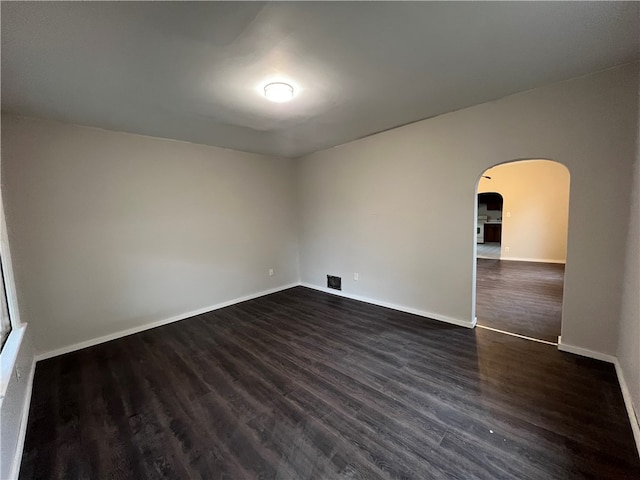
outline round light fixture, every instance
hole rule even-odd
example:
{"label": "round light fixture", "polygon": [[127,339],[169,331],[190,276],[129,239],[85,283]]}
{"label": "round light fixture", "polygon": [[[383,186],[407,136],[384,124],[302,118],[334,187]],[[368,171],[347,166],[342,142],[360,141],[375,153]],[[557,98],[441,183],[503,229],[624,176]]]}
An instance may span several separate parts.
{"label": "round light fixture", "polygon": [[292,99],[294,95],[294,91],[292,86],[286,83],[280,82],[268,83],[264,88],[264,93],[267,99],[271,101],[281,103],[286,102]]}

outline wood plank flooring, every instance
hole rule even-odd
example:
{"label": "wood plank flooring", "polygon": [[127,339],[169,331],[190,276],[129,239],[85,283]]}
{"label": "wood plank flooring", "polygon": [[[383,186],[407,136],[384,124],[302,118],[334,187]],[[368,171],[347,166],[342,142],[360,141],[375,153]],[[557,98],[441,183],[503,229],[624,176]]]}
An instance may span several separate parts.
{"label": "wood plank flooring", "polygon": [[564,264],[557,264],[496,260],[477,258],[476,315],[478,324],[534,338],[557,343],[561,330],[562,301],[564,282]]}
{"label": "wood plank flooring", "polygon": [[640,463],[613,366],[561,352],[551,346],[479,329],[466,329],[298,287],[38,363],[20,479],[31,479],[507,479],[640,479]]}

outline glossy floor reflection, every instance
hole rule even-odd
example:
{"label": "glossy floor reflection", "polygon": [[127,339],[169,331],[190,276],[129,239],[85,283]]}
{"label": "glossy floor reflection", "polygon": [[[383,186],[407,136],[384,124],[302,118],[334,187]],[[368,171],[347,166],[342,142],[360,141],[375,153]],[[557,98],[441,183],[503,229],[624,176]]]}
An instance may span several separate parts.
{"label": "glossy floor reflection", "polygon": [[330,479],[347,478],[376,479],[404,478],[425,479],[597,479],[639,478],[640,465],[613,366],[560,352],[553,347],[487,331],[462,328],[298,287],[38,363],[21,478],[132,478]]}
{"label": "glossy floor reflection", "polygon": [[477,324],[538,339],[556,343],[561,332],[562,301],[564,284],[564,264],[558,264],[482,259],[477,258],[476,304]]}

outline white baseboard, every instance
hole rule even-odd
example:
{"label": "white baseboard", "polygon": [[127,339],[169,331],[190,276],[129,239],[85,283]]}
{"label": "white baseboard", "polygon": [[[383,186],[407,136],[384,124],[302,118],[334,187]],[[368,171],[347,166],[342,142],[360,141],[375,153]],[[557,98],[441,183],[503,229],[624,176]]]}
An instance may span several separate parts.
{"label": "white baseboard", "polygon": [[629,390],[621,367],[616,357],[614,364],[616,371],[629,419],[632,429],[638,453],[640,454],[640,425],[638,417],[636,413],[632,398]]}
{"label": "white baseboard", "polygon": [[562,342],[562,338],[560,335],[558,338],[558,350],[598,360],[604,361],[610,363],[615,364],[616,360],[615,356],[606,354],[576,346],[567,344]]}
{"label": "white baseboard", "polygon": [[512,261],[530,262],[539,263],[547,263],[562,264],[566,264],[566,260],[554,259],[536,259],[519,257],[501,256],[499,260]]}
{"label": "white baseboard", "polygon": [[165,319],[99,337],[42,353],[36,355],[36,361],[39,361],[68,353],[130,335],[185,319],[239,303],[288,289],[300,285],[296,282],[242,297],[234,299]]}
{"label": "white baseboard", "polygon": [[15,454],[13,459],[9,479],[18,479],[25,442],[30,408],[36,362],[35,356],[32,361],[27,383],[21,415],[21,421]]}
{"label": "white baseboard", "polygon": [[469,321],[457,319],[408,307],[398,305],[382,301],[372,299],[352,294],[337,290],[302,282],[299,285],[327,293],[351,299],[408,313],[451,324],[468,328],[473,328],[476,324],[476,319]]}

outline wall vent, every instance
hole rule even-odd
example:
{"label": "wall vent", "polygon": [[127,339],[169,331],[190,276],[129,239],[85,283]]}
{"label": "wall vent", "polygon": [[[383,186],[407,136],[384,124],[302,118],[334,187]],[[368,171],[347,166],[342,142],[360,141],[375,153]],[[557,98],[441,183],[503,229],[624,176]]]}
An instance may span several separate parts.
{"label": "wall vent", "polygon": [[327,275],[327,287],[332,289],[341,290],[341,277],[334,276],[330,275]]}

